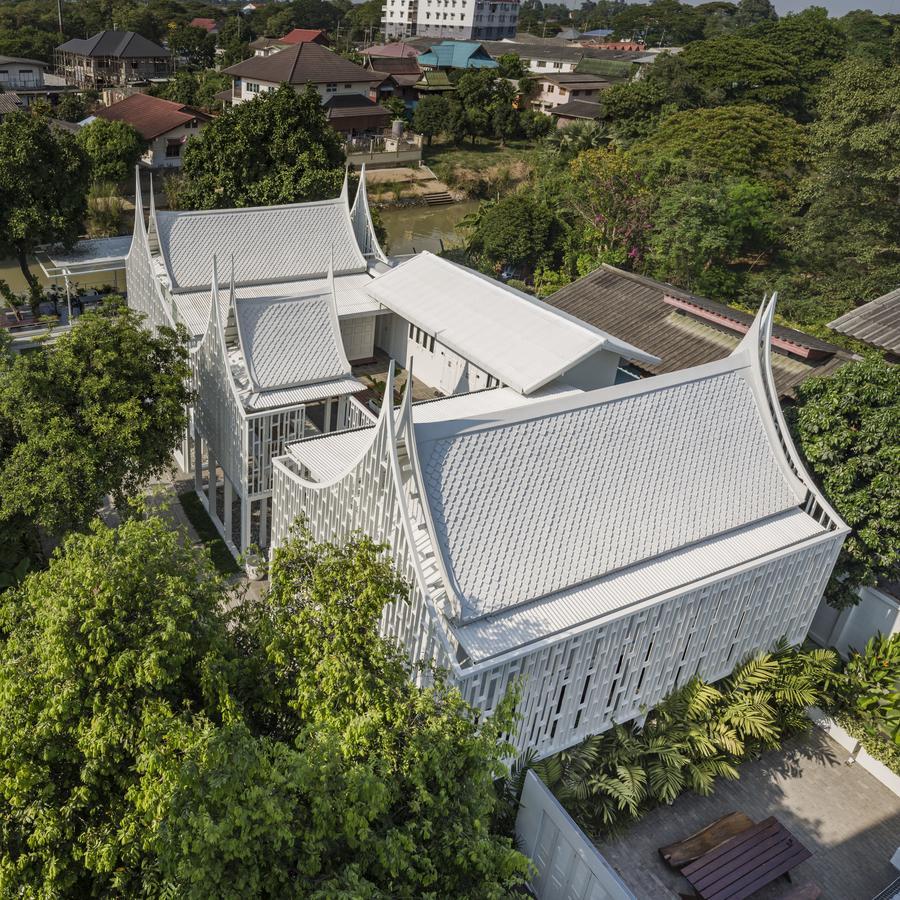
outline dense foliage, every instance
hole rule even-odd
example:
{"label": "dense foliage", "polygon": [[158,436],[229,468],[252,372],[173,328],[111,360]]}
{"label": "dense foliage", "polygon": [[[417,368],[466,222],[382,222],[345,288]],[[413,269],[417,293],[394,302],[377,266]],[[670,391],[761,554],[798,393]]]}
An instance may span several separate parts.
{"label": "dense foliage", "polygon": [[53,535],[86,526],[107,494],[120,503],[148,479],[162,472],[185,425],[185,406],[190,396],[185,386],[189,373],[184,335],[162,330],[154,334],[142,327],[138,315],[120,304],[83,315],[75,329],[58,337],[56,342],[17,356],[0,356],[0,523],[26,533],[38,526]]}
{"label": "dense foliage", "polygon": [[344,154],[340,136],[330,127],[318,93],[310,86],[302,94],[283,84],[278,90],[260,95],[212,121],[188,144],[184,154],[181,177],[167,185],[172,203],[181,209],[200,209],[269,205],[323,199],[339,193],[344,173]]}
{"label": "dense foliage", "polygon": [[163,520],[133,518],[114,531],[96,523],[90,534],[71,536],[49,567],[0,599],[0,893],[54,896],[305,897],[502,897],[523,880],[528,863],[489,824],[497,801],[492,778],[501,773],[499,736],[510,724],[509,709],[478,726],[472,710],[438,676],[431,687],[417,688],[397,647],[377,635],[382,608],[405,590],[378,547],[361,537],[341,546],[315,544],[301,531],[276,554],[268,596],[235,610],[207,562],[195,558]]}
{"label": "dense foliage", "polygon": [[94,182],[120,184],[134,177],[134,168],[144,151],[145,143],[140,134],[128,123],[99,117],[79,129],[76,135],[76,139],[91,161],[91,174]]}
{"label": "dense foliage", "polygon": [[900,367],[887,363],[874,352],[861,361],[846,365],[828,378],[809,378],[797,388],[797,406],[789,412],[796,443],[833,506],[852,529],[845,542],[826,594],[833,605],[839,608],[857,603],[856,586],[900,579]]}
{"label": "dense foliage", "polygon": [[831,650],[797,650],[781,644],[770,653],[762,653],[742,663],[727,679],[714,685],[695,678],[663,700],[647,716],[642,724],[619,725],[533,767],[585,829],[596,835],[618,831],[652,807],[672,801],[687,788],[701,794],[712,793],[717,778],[739,778],[739,763],[764,751],[777,748],[785,737],[810,727],[805,708],[825,702],[839,657]]}
{"label": "dense foliage", "polygon": [[4,116],[0,126],[0,256],[15,257],[33,293],[39,293],[39,285],[28,264],[28,256],[38,245],[57,242],[70,247],[78,237],[86,207],[86,195],[90,177],[90,161],[73,134],[52,130],[43,118],[19,112]]}

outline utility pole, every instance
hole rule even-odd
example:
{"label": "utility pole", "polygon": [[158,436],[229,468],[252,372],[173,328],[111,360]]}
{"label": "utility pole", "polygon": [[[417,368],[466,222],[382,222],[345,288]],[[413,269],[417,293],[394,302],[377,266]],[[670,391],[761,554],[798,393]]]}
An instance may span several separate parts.
{"label": "utility pole", "polygon": [[62,9],[62,0],[57,0],[58,14],[59,33],[61,40],[64,36],[63,28]]}

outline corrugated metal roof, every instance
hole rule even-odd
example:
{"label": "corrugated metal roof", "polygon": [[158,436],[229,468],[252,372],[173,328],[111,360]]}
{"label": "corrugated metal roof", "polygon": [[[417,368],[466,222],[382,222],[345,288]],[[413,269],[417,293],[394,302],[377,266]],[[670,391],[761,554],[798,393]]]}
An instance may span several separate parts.
{"label": "corrugated metal roof", "polygon": [[658,359],[574,318],[560,314],[545,303],[475,272],[424,251],[374,279],[367,292],[385,306],[435,337],[438,341],[522,393],[531,393],[599,350],[608,350],[630,358]]}
{"label": "corrugated metal roof", "polygon": [[298,387],[292,387],[260,393],[252,393],[245,397],[243,402],[246,409],[252,412],[282,407],[296,406],[329,398],[359,393],[367,387],[352,376]]}
{"label": "corrugated metal roof", "polygon": [[558,591],[799,505],[806,492],[775,454],[749,381],[748,362],[743,355],[689,371],[535,404],[481,421],[476,416],[459,423],[420,424],[414,427],[425,492],[445,569],[467,620]]}
{"label": "corrugated metal roof", "polygon": [[253,387],[257,391],[266,391],[330,380],[352,374],[343,350],[336,317],[332,311],[330,298],[326,295],[300,297],[244,299],[235,301],[235,315],[245,362]]}
{"label": "corrugated metal roof", "polygon": [[821,534],[824,530],[820,524],[799,509],[792,509],[773,517],[668,553],[576,587],[454,629],[462,645],[475,663],[566,630],[642,601],[654,598]]}
{"label": "corrugated metal roof", "polygon": [[312,480],[322,483],[327,483],[340,478],[362,456],[373,440],[374,430],[371,426],[354,430],[325,435],[291,444],[285,449],[288,455],[308,469]]}
{"label": "corrugated metal roof", "polygon": [[[364,273],[339,276],[334,279],[334,287],[338,317],[349,317],[377,312],[380,308],[379,304],[364,291],[371,279],[371,275]],[[211,290],[207,288],[174,295],[179,316],[192,335],[199,336],[205,333],[210,313]],[[280,283],[276,287],[281,296],[294,296],[313,293],[320,293],[328,289],[328,278],[320,277]],[[241,299],[272,296],[274,285],[268,284],[236,286],[235,297]],[[228,294],[220,291],[223,315],[226,314]]]}
{"label": "corrugated metal roof", "polygon": [[[741,332],[693,316],[687,310],[674,308],[663,300],[667,295],[686,300],[696,307],[748,327],[754,318],[749,314],[689,293],[669,284],[605,265],[547,298],[547,303],[620,338],[634,343],[660,358],[661,362],[650,364],[634,360],[642,370],[653,375],[677,371],[725,357],[739,344]],[[776,325],[772,331],[776,337],[815,351],[807,360],[791,357],[776,347],[771,357],[776,386],[780,396],[792,397],[795,387],[808,376],[829,374],[851,359],[852,355],[830,343],[795,330]]]}
{"label": "corrugated metal roof", "polygon": [[900,355],[900,287],[843,315],[829,324],[831,328],[841,333],[849,335],[876,347]]}
{"label": "corrugated metal roof", "polygon": [[[327,274],[333,257],[335,274],[367,271],[366,262],[355,240],[345,199],[339,198],[323,201],[270,207],[182,212],[156,212],[156,219],[161,250],[174,292],[209,287],[211,277],[211,261],[214,254],[221,260],[228,260],[233,254],[236,283],[240,285],[283,282]],[[224,277],[226,266],[220,267]]]}

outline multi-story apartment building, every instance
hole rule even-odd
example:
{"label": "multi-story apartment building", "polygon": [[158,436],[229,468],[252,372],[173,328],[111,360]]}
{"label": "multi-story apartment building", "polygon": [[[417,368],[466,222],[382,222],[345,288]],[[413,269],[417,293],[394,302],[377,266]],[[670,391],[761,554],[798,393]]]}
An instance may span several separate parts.
{"label": "multi-story apartment building", "polygon": [[387,0],[382,7],[382,25],[386,40],[393,40],[410,36],[441,37],[463,40],[498,40],[515,37],[519,10],[519,0],[508,2],[489,2],[485,0]]}

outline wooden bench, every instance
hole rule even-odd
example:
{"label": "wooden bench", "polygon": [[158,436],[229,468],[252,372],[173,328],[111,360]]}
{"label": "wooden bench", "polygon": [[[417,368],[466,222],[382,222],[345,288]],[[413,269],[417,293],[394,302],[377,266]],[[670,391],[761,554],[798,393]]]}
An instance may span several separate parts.
{"label": "wooden bench", "polygon": [[761,888],[774,881],[811,856],[810,852],[773,816],[726,841],[682,869],[682,873],[703,900],[743,900]]}
{"label": "wooden bench", "polygon": [[659,852],[664,861],[673,867],[680,868],[704,855],[729,839],[752,827],[754,822],[743,813],[733,812],[721,818],[681,841],[659,848]]}

